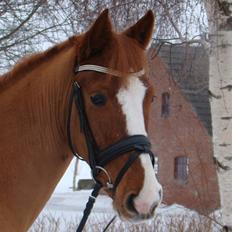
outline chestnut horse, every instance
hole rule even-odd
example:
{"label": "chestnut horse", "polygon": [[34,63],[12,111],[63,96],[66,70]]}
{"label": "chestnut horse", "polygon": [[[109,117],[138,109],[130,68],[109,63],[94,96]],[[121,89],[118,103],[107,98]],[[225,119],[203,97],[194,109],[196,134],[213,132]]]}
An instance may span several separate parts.
{"label": "chestnut horse", "polygon": [[[77,80],[82,88],[86,114],[95,140],[101,150],[125,137],[136,135],[147,135],[149,112],[153,96],[153,88],[148,79],[146,73],[139,76],[127,75],[132,72],[138,73],[142,69],[146,70],[146,59],[145,50],[152,36],[154,23],[154,14],[150,11],[134,25],[121,33],[113,32],[107,9],[105,10],[86,33],[72,37],[68,40],[44,52],[27,57],[19,63],[9,72],[0,77],[0,218],[0,232],[22,232],[28,229],[43,208],[73,157],[68,144],[68,137],[66,131],[68,116],[68,104],[73,81]],[[132,221],[136,221],[152,217],[162,198],[161,187],[156,178],[149,155],[143,152],[128,169],[119,184],[114,194],[107,189],[108,195],[113,198],[113,204],[120,217]],[[81,132],[78,112],[73,103],[72,118],[71,116],[72,140],[78,154],[82,154],[84,159],[88,160],[88,151],[85,138]],[[124,75],[118,76],[92,71],[81,72],[77,75],[74,71],[78,61],[80,65],[89,64],[101,66],[117,70]],[[119,170],[127,160],[127,153],[106,164],[105,168],[114,182]],[[102,184],[107,183],[107,178],[102,171],[98,178]],[[127,200],[133,195],[133,200]]]}

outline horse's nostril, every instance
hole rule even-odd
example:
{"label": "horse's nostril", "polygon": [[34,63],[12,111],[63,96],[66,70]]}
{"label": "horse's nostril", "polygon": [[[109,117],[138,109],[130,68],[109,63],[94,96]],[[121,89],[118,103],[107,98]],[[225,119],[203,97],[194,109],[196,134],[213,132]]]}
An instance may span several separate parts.
{"label": "horse's nostril", "polygon": [[132,212],[136,212],[137,214],[137,212],[134,206],[134,198],[137,196],[134,194],[132,194],[128,196],[126,204],[128,210]]}
{"label": "horse's nostril", "polygon": [[154,203],[151,208],[150,214],[151,213],[152,214],[158,206],[158,204],[156,203]]}

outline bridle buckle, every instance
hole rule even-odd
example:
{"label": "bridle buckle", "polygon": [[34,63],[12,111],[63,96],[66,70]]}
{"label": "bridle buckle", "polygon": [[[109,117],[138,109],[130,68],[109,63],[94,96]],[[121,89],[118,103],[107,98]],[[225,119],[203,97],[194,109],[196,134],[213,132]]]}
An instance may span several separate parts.
{"label": "bridle buckle", "polygon": [[98,169],[102,171],[103,171],[104,175],[105,174],[108,179],[108,181],[106,183],[106,188],[109,189],[113,189],[114,187],[113,183],[112,182],[111,178],[107,170],[104,168],[100,166],[95,166],[95,170]]}
{"label": "bridle buckle", "polygon": [[109,189],[113,189],[114,187],[115,186],[111,183],[107,182],[106,185],[107,188]]}
{"label": "bridle buckle", "polygon": [[73,83],[74,88],[79,88],[80,90],[80,86],[79,83],[75,80]]}

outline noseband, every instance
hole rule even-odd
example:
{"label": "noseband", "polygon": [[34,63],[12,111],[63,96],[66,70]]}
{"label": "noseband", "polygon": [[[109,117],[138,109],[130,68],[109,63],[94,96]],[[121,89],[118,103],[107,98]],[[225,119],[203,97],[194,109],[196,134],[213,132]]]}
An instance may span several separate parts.
{"label": "noseband", "polygon": [[[120,140],[109,146],[105,150],[100,150],[96,142],[91,129],[85,109],[85,106],[81,87],[75,79],[72,85],[72,91],[69,102],[69,108],[67,124],[67,133],[69,146],[74,156],[82,160],[85,160],[78,154],[77,154],[73,145],[71,135],[71,118],[73,102],[74,102],[79,115],[80,129],[84,135],[88,151],[88,163],[91,169],[92,175],[95,182],[95,185],[90,197],[86,205],[82,219],[77,229],[77,232],[81,232],[82,231],[97,197],[101,188],[104,187],[112,191],[113,195],[115,194],[118,185],[129,168],[133,163],[141,154],[145,153],[150,155],[153,166],[154,166],[154,156],[151,150],[151,145],[147,137],[143,135],[137,135],[129,136]],[[109,174],[104,167],[109,163],[114,160],[118,158],[127,153],[129,157],[120,170],[113,184]],[[119,71],[96,65],[82,65],[76,67],[75,72],[77,74],[84,71],[93,71],[101,73],[108,74],[118,77],[122,77],[124,75]],[[103,172],[106,176],[108,180],[105,186],[98,180],[98,176],[100,172]],[[129,73],[128,76],[139,77],[144,74],[144,69],[136,73]]]}

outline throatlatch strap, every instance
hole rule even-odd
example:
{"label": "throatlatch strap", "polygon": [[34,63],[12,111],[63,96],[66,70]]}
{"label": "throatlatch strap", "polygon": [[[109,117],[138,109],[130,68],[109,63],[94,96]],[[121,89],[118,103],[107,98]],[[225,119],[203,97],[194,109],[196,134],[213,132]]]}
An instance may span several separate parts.
{"label": "throatlatch strap", "polygon": [[97,197],[102,186],[100,183],[96,183],[94,188],[89,198],[84,211],[83,214],[83,216],[79,225],[76,231],[77,232],[82,232],[83,229],[86,223],[90,213],[96,200],[96,196]]}
{"label": "throatlatch strap", "polygon": [[89,160],[89,164],[93,173],[93,177],[96,181],[95,171],[96,173],[96,166],[95,153],[99,152],[98,151],[98,148],[94,139],[91,129],[90,130],[88,119],[85,110],[84,102],[81,88],[80,87],[77,82],[74,82],[73,84],[73,88],[74,94],[75,104],[79,114],[79,117],[81,132],[85,133],[84,134],[86,143],[88,151]]}
{"label": "throatlatch strap", "polygon": [[68,110],[67,127],[67,136],[68,142],[70,149],[75,157],[81,160],[85,160],[82,157],[77,154],[72,141],[71,128],[71,122],[72,108],[74,95],[74,91],[72,88],[71,94],[69,100],[68,106]]}

